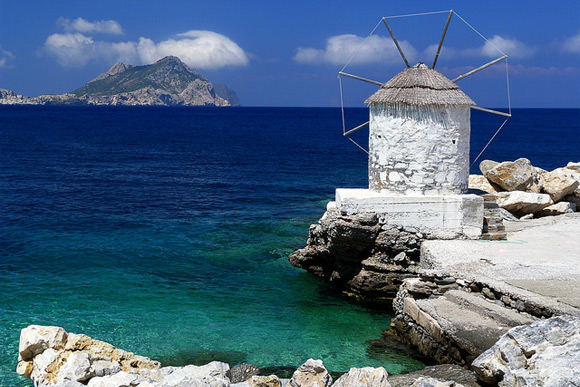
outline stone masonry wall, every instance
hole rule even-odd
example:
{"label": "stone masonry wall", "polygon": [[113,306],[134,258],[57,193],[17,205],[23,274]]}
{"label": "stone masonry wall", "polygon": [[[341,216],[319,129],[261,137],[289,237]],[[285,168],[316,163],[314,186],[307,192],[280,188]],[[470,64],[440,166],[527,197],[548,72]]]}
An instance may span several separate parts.
{"label": "stone masonry wall", "polygon": [[461,194],[467,190],[469,168],[470,106],[421,106],[401,104],[397,105],[370,104],[369,161],[369,189],[404,195],[432,195]]}

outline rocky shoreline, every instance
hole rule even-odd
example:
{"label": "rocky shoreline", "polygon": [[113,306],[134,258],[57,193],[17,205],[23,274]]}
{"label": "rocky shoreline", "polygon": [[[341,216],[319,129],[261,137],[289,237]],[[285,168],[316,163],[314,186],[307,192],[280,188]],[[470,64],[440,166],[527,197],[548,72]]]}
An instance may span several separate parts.
{"label": "rocky shoreline", "polygon": [[[311,226],[307,246],[289,255],[290,263],[334,284],[343,294],[356,300],[393,307],[395,315],[383,339],[403,342],[437,365],[406,375],[389,375],[384,368],[354,368],[334,380],[321,360],[309,359],[287,379],[272,375],[261,375],[258,367],[214,362],[201,366],[163,367],[159,362],[118,349],[109,344],[81,334],[68,333],[58,327],[30,326],[21,332],[17,373],[33,380],[36,386],[168,386],[291,386],[295,387],[400,386],[557,386],[580,385],[580,298],[577,294],[580,272],[580,214],[572,212],[580,196],[580,164],[575,162],[551,172],[540,172],[525,159],[504,163],[482,162],[485,179],[469,178],[473,188],[483,190],[487,210],[483,222],[489,240],[439,240],[417,228],[388,225],[374,214],[342,215],[331,202],[319,223]],[[541,194],[542,205],[511,205],[501,198]],[[567,207],[559,217],[544,209],[560,203]],[[500,183],[493,173],[514,184]]]}

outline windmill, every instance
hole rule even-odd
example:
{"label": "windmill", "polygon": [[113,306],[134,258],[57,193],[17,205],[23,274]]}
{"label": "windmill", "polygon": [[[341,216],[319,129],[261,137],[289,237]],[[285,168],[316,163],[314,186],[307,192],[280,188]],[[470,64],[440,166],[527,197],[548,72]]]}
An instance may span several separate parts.
{"label": "windmill", "polygon": [[[483,199],[475,195],[465,195],[468,187],[470,132],[470,110],[474,109],[507,117],[496,135],[511,116],[511,110],[507,113],[479,107],[455,83],[508,58],[500,50],[501,56],[452,80],[447,78],[435,69],[451,19],[454,14],[452,9],[449,14],[431,67],[421,62],[410,65],[386,18],[382,18],[371,34],[383,23],[386,27],[406,66],[405,70],[386,82],[379,82],[344,72],[347,65],[339,72],[339,79],[346,77],[380,86],[365,102],[369,107],[369,121],[347,131],[344,122],[344,106],[342,106],[343,124],[343,135],[369,154],[369,188],[364,190],[336,189],[336,204],[339,210],[346,213],[375,212],[387,223],[426,228],[428,233],[446,235],[461,234],[476,238],[481,234]],[[369,151],[351,139],[350,134],[369,126]],[[425,203],[429,203],[430,209],[421,208]],[[455,13],[463,21],[473,29],[465,20]]]}

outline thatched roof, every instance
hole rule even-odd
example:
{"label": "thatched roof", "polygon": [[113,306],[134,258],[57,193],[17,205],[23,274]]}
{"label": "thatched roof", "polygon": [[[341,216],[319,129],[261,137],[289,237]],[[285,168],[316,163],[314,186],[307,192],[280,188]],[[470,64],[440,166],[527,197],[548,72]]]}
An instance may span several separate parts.
{"label": "thatched roof", "polygon": [[422,62],[420,62],[414,66],[406,69],[381,86],[379,90],[364,102],[368,104],[375,103],[388,104],[403,103],[417,105],[475,105],[474,101],[461,91],[459,87],[450,80],[437,71],[430,68]]}

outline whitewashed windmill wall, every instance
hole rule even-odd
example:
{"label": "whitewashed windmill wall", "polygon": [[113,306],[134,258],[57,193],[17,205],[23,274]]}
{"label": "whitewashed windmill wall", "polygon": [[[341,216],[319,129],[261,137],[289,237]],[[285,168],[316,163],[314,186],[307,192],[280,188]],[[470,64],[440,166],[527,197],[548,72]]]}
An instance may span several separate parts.
{"label": "whitewashed windmill wall", "polygon": [[470,108],[474,103],[459,87],[441,74],[422,63],[418,64],[402,72],[383,85],[378,91],[365,101],[369,106],[369,189],[395,195],[449,195],[466,193],[469,171],[470,116]]}

